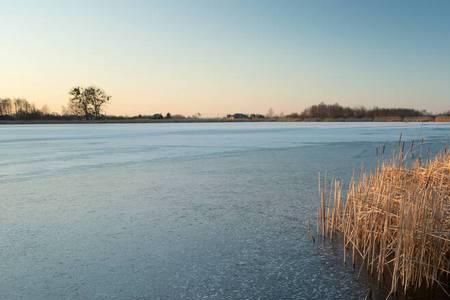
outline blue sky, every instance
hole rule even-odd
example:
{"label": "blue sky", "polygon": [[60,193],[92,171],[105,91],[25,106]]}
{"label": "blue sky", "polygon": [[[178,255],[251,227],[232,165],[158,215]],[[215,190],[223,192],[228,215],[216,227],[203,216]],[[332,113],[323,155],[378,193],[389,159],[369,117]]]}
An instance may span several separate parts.
{"label": "blue sky", "polygon": [[67,102],[69,88],[74,85],[97,84],[114,97],[107,112],[124,114],[167,112],[191,114],[197,112],[211,116],[235,112],[265,112],[271,107],[277,112],[289,113],[319,102],[339,102],[346,105],[385,106],[407,106],[439,112],[450,109],[450,1],[207,1],[0,1],[0,97],[25,97],[39,105],[47,104],[55,111]]}

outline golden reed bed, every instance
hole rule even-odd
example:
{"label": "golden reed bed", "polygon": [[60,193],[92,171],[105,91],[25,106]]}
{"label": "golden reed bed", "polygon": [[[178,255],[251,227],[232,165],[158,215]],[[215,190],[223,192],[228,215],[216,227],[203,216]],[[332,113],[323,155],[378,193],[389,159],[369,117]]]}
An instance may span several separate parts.
{"label": "golden reed bed", "polygon": [[[344,252],[349,252],[354,264],[355,256],[361,259],[368,272],[377,278],[380,283],[387,281],[390,287],[390,295],[400,292],[407,293],[420,289],[442,288],[447,295],[450,269],[450,154],[446,150],[423,164],[418,159],[408,167],[404,164],[405,156],[401,150],[391,161],[379,164],[374,172],[361,172],[359,179],[352,178],[344,200],[341,181],[334,180],[328,195],[326,186],[321,186],[321,205],[318,212],[318,233],[325,237],[333,238],[336,233],[344,238]],[[344,260],[348,254],[344,253]]]}

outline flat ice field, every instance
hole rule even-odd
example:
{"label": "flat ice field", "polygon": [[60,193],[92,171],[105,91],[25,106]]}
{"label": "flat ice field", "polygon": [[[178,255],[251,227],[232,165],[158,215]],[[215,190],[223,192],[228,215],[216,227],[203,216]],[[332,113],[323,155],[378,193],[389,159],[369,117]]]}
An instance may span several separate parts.
{"label": "flat ice field", "polygon": [[363,276],[359,278],[350,266],[343,266],[340,246],[313,244],[306,235],[309,216],[314,217],[318,204],[317,181],[318,173],[345,178],[362,166],[370,167],[376,160],[376,148],[384,144],[393,148],[402,133],[403,140],[424,140],[423,152],[433,151],[450,142],[450,124],[364,123],[238,123],[210,124],[141,124],[0,126],[0,299],[307,299],[352,299],[364,297],[371,281]]}

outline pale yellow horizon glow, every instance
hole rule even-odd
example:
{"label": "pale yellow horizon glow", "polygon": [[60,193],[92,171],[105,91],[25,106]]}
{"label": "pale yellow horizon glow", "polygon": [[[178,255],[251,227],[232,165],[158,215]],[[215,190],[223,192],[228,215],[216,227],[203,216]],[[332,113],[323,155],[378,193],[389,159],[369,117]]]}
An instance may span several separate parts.
{"label": "pale yellow horizon glow", "polygon": [[[332,95],[340,95],[339,91],[331,93],[329,88],[323,88],[311,86],[311,91],[302,86],[301,92],[297,93],[275,86],[268,89],[268,82],[257,83],[265,88],[253,90],[238,83],[228,85],[210,81],[204,82],[194,82],[187,80],[183,82],[167,82],[156,81],[152,84],[143,82],[142,86],[149,87],[144,89],[140,87],[137,78],[134,82],[110,83],[106,81],[102,84],[90,82],[72,84],[66,79],[60,79],[51,86],[45,86],[43,82],[33,82],[31,86],[23,86],[7,82],[2,76],[1,98],[25,98],[40,108],[46,104],[52,112],[60,113],[69,101],[68,91],[72,87],[78,85],[86,86],[95,85],[105,89],[112,99],[105,109],[105,113],[113,115],[122,115],[131,116],[140,114],[147,115],[157,113],[164,113],[191,115],[198,113],[206,117],[217,117],[236,112],[265,114],[271,107],[277,114],[284,113],[300,112],[308,106],[322,102],[333,103],[337,102],[344,105],[355,106],[413,107],[419,109],[424,109],[428,106],[421,107],[410,102],[414,95],[407,95],[403,101],[399,101],[400,98],[384,101],[371,101],[371,95],[358,94],[342,97],[337,97]],[[419,99],[413,102],[419,102]]]}

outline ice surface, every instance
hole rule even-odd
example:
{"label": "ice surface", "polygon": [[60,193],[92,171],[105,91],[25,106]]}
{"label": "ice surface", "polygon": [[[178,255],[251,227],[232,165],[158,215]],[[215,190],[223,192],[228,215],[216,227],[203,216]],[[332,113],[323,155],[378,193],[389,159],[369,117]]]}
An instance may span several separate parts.
{"label": "ice surface", "polygon": [[307,221],[317,207],[317,177],[319,172],[348,177],[353,170],[375,159],[375,148],[385,143],[396,143],[401,133],[404,139],[425,139],[431,148],[449,141],[450,125],[441,124],[368,123],[229,123],[225,124],[145,124],[0,126],[0,299],[331,299],[351,299],[364,297],[370,282],[363,276],[359,279],[349,266],[343,266],[340,248],[336,246],[313,244],[306,236]]}

